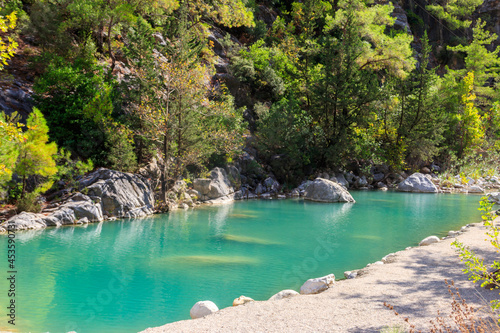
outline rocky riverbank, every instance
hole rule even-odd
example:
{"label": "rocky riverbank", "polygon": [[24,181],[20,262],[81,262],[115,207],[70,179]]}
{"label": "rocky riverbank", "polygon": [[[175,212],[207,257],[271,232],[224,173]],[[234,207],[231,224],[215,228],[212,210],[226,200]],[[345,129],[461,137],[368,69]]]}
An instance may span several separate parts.
{"label": "rocky riverbank", "polygon": [[[463,298],[478,311],[477,316],[488,317],[489,301],[498,298],[498,290],[487,290],[469,281],[462,271],[463,266],[450,243],[456,238],[484,257],[490,260],[497,258],[490,244],[484,240],[485,228],[479,224],[474,224],[451,237],[428,245],[412,248],[392,254],[381,261],[370,265],[359,271],[356,278],[339,281],[320,294],[295,296],[276,300],[248,302],[242,305],[223,309],[201,319],[180,321],[160,327],[146,329],[144,333],[173,332],[212,332],[255,331],[278,332],[284,331],[331,332],[378,332],[388,326],[409,327],[404,318],[408,317],[410,322],[423,331],[429,331],[432,325],[429,321],[435,319],[439,310],[443,318],[450,314],[452,301],[445,282],[453,280]],[[396,316],[393,312],[384,306],[384,302],[390,303],[400,315]]]}
{"label": "rocky riverbank", "polygon": [[5,232],[7,228],[14,230],[41,229],[51,226],[82,224],[120,218],[136,218],[152,214],[154,210],[154,194],[149,181],[142,176],[101,168],[80,179],[77,192],[70,189],[65,189],[55,194],[54,197],[60,197],[51,201],[39,214],[23,212],[0,224],[0,232]]}

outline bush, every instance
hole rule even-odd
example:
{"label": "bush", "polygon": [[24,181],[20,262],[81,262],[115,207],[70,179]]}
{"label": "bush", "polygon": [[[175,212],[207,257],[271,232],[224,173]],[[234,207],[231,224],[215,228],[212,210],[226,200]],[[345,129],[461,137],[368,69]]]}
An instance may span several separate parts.
{"label": "bush", "polygon": [[35,192],[28,193],[22,198],[18,199],[17,206],[17,213],[25,212],[40,213],[42,208],[40,203],[38,201],[38,194],[35,190]]}

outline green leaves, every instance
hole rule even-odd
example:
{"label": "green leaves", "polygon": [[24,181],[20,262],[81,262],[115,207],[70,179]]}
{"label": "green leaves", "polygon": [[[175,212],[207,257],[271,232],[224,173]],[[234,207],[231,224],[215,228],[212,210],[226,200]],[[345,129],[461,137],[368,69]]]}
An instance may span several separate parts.
{"label": "green leaves", "polygon": [[[465,266],[464,271],[474,283],[480,282],[482,287],[488,286],[488,288],[500,287],[499,275],[492,273],[500,269],[500,261],[494,260],[489,264],[485,264],[484,259],[480,258],[475,252],[456,239],[452,244],[455,248]],[[483,212],[482,215],[483,222],[486,229],[486,235],[490,238],[489,243],[495,248],[497,252],[500,251],[499,234],[500,236],[500,227],[496,226],[494,220],[494,216],[491,212],[493,205],[488,199],[488,197],[481,197],[480,206],[479,210]],[[495,310],[500,309],[500,300],[492,300],[491,305],[492,309]]]}
{"label": "green leaves", "polygon": [[468,28],[472,22],[470,20],[472,14],[478,6],[482,4],[484,0],[435,0],[433,1],[428,1],[432,4],[425,6],[429,11],[439,19],[447,23],[451,29],[455,30],[459,29]]}

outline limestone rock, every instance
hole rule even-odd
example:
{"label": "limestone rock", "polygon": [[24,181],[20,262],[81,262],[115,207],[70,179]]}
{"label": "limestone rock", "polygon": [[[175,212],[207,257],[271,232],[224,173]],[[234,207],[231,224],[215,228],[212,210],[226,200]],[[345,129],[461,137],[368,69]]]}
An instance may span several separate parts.
{"label": "limestone rock", "polygon": [[254,300],[252,298],[248,297],[241,295],[243,296],[241,296],[237,298],[233,301],[233,306],[237,306],[242,305],[249,302],[253,302]]}
{"label": "limestone rock", "polygon": [[277,192],[279,190],[280,184],[274,179],[270,177],[268,177],[268,178],[264,180],[264,186],[265,186],[267,191],[273,193]]}
{"label": "limestone rock", "polygon": [[187,192],[187,194],[189,194],[191,198],[195,200],[199,198],[200,198],[201,195],[199,191],[193,189],[189,189]]}
{"label": "limestone rock", "polygon": [[234,189],[225,170],[217,167],[210,172],[210,178],[205,179],[201,178],[195,179],[193,183],[194,190],[198,191],[201,195],[200,200],[202,201],[215,200],[232,200],[232,194],[234,193]]}
{"label": "limestone rock", "polygon": [[213,302],[209,301],[199,301],[191,308],[190,313],[191,318],[194,319],[201,318],[213,313],[217,312],[219,310],[217,306]]}
{"label": "limestone rock", "polygon": [[338,184],[326,179],[318,178],[313,182],[311,183],[306,188],[304,196],[306,200],[321,202],[355,202],[355,201],[349,192],[345,188]]}
{"label": "limestone rock", "polygon": [[[95,202],[89,197],[80,193],[78,193],[72,197],[65,203],[60,206],[61,209],[67,208],[71,209],[74,213],[74,217],[79,220],[85,217],[91,222],[98,222],[103,221],[103,215],[100,203],[99,202]],[[64,224],[70,224],[68,223],[61,223]]]}
{"label": "limestone rock", "polygon": [[486,191],[483,188],[477,185],[472,186],[468,187],[468,193],[483,193]]}
{"label": "limestone rock", "polygon": [[46,228],[46,224],[42,217],[45,217],[41,214],[38,214],[26,212],[23,212],[19,214],[12,217],[2,224],[3,228],[7,229],[7,226],[11,226],[16,230],[40,229]]}
{"label": "limestone rock", "polygon": [[154,203],[154,196],[153,191],[148,181],[142,176],[101,168],[83,178],[80,182],[80,188],[87,188],[89,196],[101,197],[101,202],[102,214],[110,216],[130,218],[146,216],[153,213]]}
{"label": "limestone rock", "polygon": [[435,243],[439,242],[441,240],[436,236],[430,236],[422,240],[419,244],[419,246],[426,246]]}
{"label": "limestone rock", "polygon": [[294,290],[283,290],[272,296],[269,300],[270,301],[274,301],[281,300],[281,299],[293,297],[299,295],[299,293]]}
{"label": "limestone rock", "polygon": [[424,175],[420,173],[415,173],[409,177],[398,185],[398,190],[405,192],[414,192],[433,193],[437,193],[438,190],[435,184],[431,181]]}
{"label": "limestone rock", "polygon": [[355,181],[355,186],[359,188],[362,188],[367,186],[368,184],[367,178],[364,176],[360,177]]}
{"label": "limestone rock", "polygon": [[344,273],[344,277],[347,279],[351,279],[356,278],[358,273],[356,272],[358,271],[347,271],[345,272]]}
{"label": "limestone rock", "polygon": [[323,277],[310,279],[305,282],[301,287],[300,290],[300,294],[316,294],[328,289],[329,288],[335,283],[335,276],[334,274],[330,274],[328,275]]}
{"label": "limestone rock", "polygon": [[493,203],[500,204],[500,192],[492,192],[487,195],[489,201]]}

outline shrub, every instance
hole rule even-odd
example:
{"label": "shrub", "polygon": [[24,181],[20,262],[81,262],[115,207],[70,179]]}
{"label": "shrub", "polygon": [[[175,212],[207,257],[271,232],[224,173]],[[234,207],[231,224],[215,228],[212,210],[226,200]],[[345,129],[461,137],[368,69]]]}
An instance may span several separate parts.
{"label": "shrub", "polygon": [[[480,282],[482,287],[487,287],[491,289],[500,287],[500,264],[500,260],[494,260],[490,264],[485,264],[484,259],[479,257],[475,252],[456,239],[452,244],[456,249],[462,261],[465,265],[464,273],[468,274],[470,279],[475,283]],[[483,212],[482,215],[483,223],[487,230],[486,234],[489,238],[490,244],[495,248],[497,252],[500,251],[500,227],[495,225],[492,210],[493,204],[489,202],[487,197],[483,197],[480,202],[480,206],[479,210]],[[491,305],[492,309],[496,310],[500,309],[500,300],[494,300]],[[499,317],[499,324],[500,322],[500,315]]]}
{"label": "shrub", "polygon": [[38,201],[38,195],[37,191],[35,191],[25,195],[24,197],[19,199],[17,203],[17,213],[25,212],[40,213],[42,208],[40,203]]}

